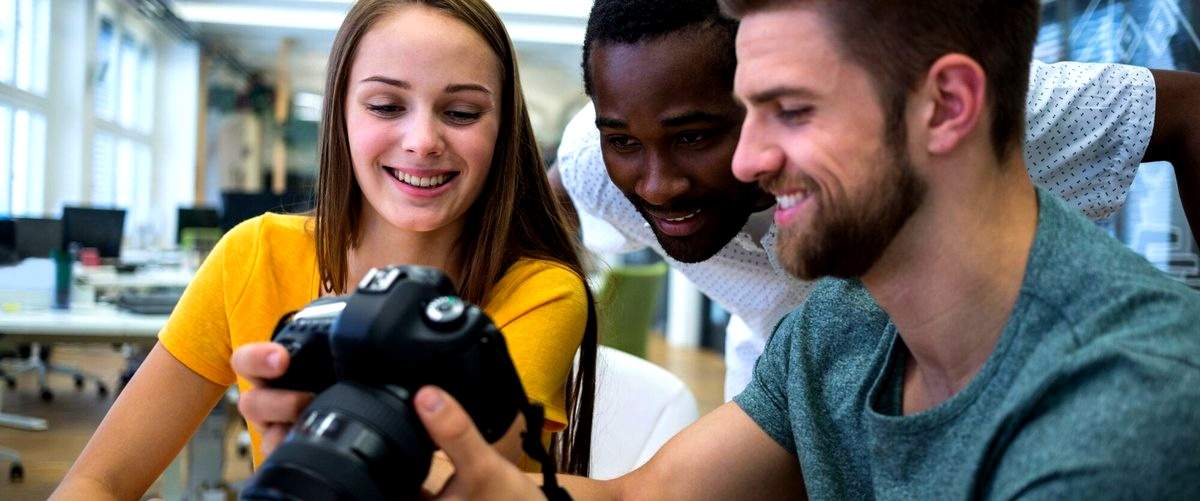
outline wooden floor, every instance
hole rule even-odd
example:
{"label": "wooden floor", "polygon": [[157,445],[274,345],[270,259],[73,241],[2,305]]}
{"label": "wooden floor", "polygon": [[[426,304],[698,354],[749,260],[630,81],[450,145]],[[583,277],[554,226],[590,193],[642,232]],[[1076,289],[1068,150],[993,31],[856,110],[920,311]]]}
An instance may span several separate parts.
{"label": "wooden floor", "polygon": [[[51,384],[56,397],[50,404],[40,401],[33,375],[19,377],[18,389],[5,391],[1,408],[5,412],[45,418],[50,421],[50,431],[32,432],[0,427],[0,446],[19,450],[26,470],[24,482],[15,484],[8,482],[8,463],[0,463],[0,501],[46,500],[82,449],[112,403],[112,396],[101,399],[90,385],[85,391],[77,391],[69,377],[52,375]],[[722,404],[724,365],[720,355],[701,350],[669,348],[660,336],[651,336],[647,358],[681,377],[695,393],[702,415]],[[81,367],[104,378],[113,389],[124,362],[119,353],[106,346],[72,347],[56,347],[55,359],[58,363]],[[245,479],[250,473],[248,461],[234,456],[234,447],[227,447],[226,480],[231,482]],[[159,490],[154,486],[147,497],[151,497]]]}

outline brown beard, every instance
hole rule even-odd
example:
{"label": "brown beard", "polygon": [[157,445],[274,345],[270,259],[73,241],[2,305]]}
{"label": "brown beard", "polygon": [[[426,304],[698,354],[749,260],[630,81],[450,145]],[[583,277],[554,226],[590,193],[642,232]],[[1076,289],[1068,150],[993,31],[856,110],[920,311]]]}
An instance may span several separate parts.
{"label": "brown beard", "polygon": [[[781,227],[778,254],[782,265],[793,275],[804,280],[814,280],[825,277],[850,278],[861,277],[873,266],[924,199],[926,184],[916,175],[906,150],[901,146],[892,143],[885,149],[878,178],[860,194],[850,194],[854,199],[837,204],[828,198],[825,190],[818,190],[809,195],[818,197],[820,204],[814,214],[811,229],[807,234],[798,234]],[[809,183],[814,189],[816,183]]]}

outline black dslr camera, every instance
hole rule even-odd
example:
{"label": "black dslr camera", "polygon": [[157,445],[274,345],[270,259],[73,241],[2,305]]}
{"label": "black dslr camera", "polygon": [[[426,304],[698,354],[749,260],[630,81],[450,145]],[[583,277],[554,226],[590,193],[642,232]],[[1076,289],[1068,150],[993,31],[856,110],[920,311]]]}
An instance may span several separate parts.
{"label": "black dslr camera", "polygon": [[499,330],[481,310],[459,299],[450,280],[438,269],[410,266],[371,269],[351,295],[318,299],[299,311],[280,320],[272,339],[286,347],[292,357],[287,373],[268,384],[273,387],[318,393],[286,438],[258,470],[241,493],[241,499],[338,500],[400,499],[417,496],[429,469],[434,446],[411,405],[412,396],[423,385],[437,385],[458,399],[487,441],[496,442],[529,405]]}

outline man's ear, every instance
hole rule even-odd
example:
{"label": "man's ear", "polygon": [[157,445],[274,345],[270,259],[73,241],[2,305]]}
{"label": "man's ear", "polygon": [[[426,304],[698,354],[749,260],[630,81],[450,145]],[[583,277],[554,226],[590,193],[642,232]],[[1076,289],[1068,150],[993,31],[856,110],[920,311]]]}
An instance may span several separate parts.
{"label": "man's ear", "polygon": [[951,152],[960,146],[966,138],[980,131],[987,106],[987,80],[984,70],[974,59],[961,54],[949,54],[938,59],[928,71],[923,89],[933,107],[928,119],[927,150],[932,155],[943,155]]}

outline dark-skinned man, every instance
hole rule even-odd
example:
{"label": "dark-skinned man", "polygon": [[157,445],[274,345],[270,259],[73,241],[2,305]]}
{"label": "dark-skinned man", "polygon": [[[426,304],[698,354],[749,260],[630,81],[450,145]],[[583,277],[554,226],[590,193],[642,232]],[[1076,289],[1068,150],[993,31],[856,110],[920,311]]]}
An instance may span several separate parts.
{"label": "dark-skinned man", "polygon": [[[584,50],[585,88],[594,103],[575,116],[564,135],[552,178],[578,209],[610,224],[628,239],[626,250],[649,246],[734,316],[726,336],[726,400],[742,390],[773,326],[807,296],[811,283],[789,277],[773,254],[778,235],[767,210],[776,203],[755,185],[737,181],[729,170],[744,111],[731,96],[735,60],[732,41],[738,24],[721,16],[714,0],[596,0],[588,24]],[[1200,128],[1188,125],[1200,123],[1200,75],[1108,64],[1034,63],[1030,77],[1025,152],[1033,181],[1061,197],[1092,220],[1107,217],[1121,208],[1140,162],[1172,160],[1194,234],[1200,234]]]}

